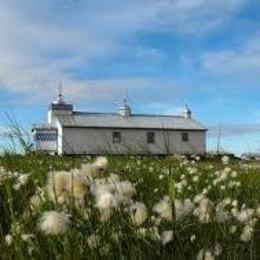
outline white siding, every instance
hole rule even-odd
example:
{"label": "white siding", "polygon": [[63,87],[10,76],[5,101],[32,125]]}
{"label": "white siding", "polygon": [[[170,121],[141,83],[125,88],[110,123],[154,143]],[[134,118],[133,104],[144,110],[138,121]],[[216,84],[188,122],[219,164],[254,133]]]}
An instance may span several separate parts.
{"label": "white siding", "polygon": [[[184,154],[198,154],[206,152],[206,140],[205,131],[183,131],[177,130],[171,131],[167,130],[155,130],[121,129],[81,128],[63,128],[62,135],[63,133],[63,141],[62,152],[68,154],[84,154],[82,153],[91,154],[112,153],[125,154],[123,153],[146,154],[150,153],[155,154],[179,153]],[[121,131],[121,143],[113,144],[112,139],[112,135],[113,131]],[[155,132],[155,144],[147,144],[147,132],[151,131]],[[183,142],[182,139],[181,132],[185,132],[189,134],[189,142]]]}

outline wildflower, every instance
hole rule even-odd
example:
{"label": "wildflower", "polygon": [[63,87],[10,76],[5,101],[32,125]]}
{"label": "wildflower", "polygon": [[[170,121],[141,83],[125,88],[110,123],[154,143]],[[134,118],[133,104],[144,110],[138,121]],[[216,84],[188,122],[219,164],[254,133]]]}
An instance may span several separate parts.
{"label": "wildflower", "polygon": [[107,209],[100,209],[100,220],[101,222],[105,222],[109,220],[111,216],[112,211],[111,210],[110,208],[105,208]]}
{"label": "wildflower", "polygon": [[233,200],[231,204],[233,207],[237,207],[238,205],[238,201],[237,200]]}
{"label": "wildflower", "polygon": [[142,224],[146,221],[147,217],[147,211],[146,207],[143,203],[137,202],[135,202],[135,203],[131,205],[130,210],[131,214],[131,218],[134,224],[138,226]]}
{"label": "wildflower", "polygon": [[38,224],[39,230],[46,234],[50,234],[54,235],[63,234],[67,231],[69,226],[71,223],[71,221],[68,214],[62,213],[55,211],[44,212]]}
{"label": "wildflower", "polygon": [[232,171],[231,176],[234,178],[236,178],[238,174],[237,173],[236,171]]}
{"label": "wildflower", "polygon": [[164,177],[164,175],[162,174],[160,175],[159,176],[159,180],[162,180]]}
{"label": "wildflower", "polygon": [[235,225],[231,225],[233,226],[230,226],[229,231],[232,235],[233,234],[237,231],[237,227]]}
{"label": "wildflower", "polygon": [[210,170],[211,170],[215,167],[213,165],[209,164],[207,168]]}
{"label": "wildflower", "polygon": [[220,185],[220,189],[222,190],[226,190],[226,186],[224,185]]}
{"label": "wildflower", "polygon": [[92,163],[83,164],[81,165],[80,174],[84,176],[93,177],[98,176],[102,171],[106,169],[108,165],[108,161],[106,157],[97,157],[95,161]]}
{"label": "wildflower", "polygon": [[20,234],[21,232],[21,223],[17,221],[14,221],[11,226],[11,233],[14,234]]}
{"label": "wildflower", "polygon": [[21,185],[24,185],[28,182],[29,176],[28,174],[20,174],[17,180],[20,184],[21,182]]}
{"label": "wildflower", "polygon": [[126,180],[127,181],[117,182],[115,184],[116,188],[119,193],[125,197],[129,199],[133,197],[136,193],[136,190],[133,185],[130,181]]}
{"label": "wildflower", "polygon": [[215,217],[217,222],[220,223],[226,222],[229,218],[229,214],[225,209],[216,207],[216,217]]}
{"label": "wildflower", "polygon": [[11,234],[7,234],[5,237],[5,241],[8,246],[10,246],[12,244],[13,240],[13,236]]}
{"label": "wildflower", "polygon": [[28,241],[35,237],[33,234],[22,234],[21,237],[23,241]]}
{"label": "wildflower", "polygon": [[136,231],[137,235],[143,238],[147,236],[148,232],[147,228],[138,228]]}
{"label": "wildflower", "polygon": [[204,188],[202,192],[203,195],[206,195],[208,193],[208,189],[206,188]]}
{"label": "wildflower", "polygon": [[199,207],[194,210],[194,215],[198,217],[200,222],[204,223],[208,223],[212,214],[213,210],[213,204],[209,199],[205,198],[200,201]]}
{"label": "wildflower", "polygon": [[199,180],[199,176],[195,176],[192,178],[193,182],[198,182]]}
{"label": "wildflower", "polygon": [[244,242],[247,242],[251,240],[253,233],[253,231],[252,226],[251,228],[248,224],[247,226],[245,226],[240,237],[240,240]]}
{"label": "wildflower", "polygon": [[99,183],[95,183],[91,185],[90,189],[93,194],[97,197],[105,193],[109,193],[113,194],[115,191],[115,186],[111,184],[101,183],[103,184]]}
{"label": "wildflower", "polygon": [[101,169],[106,169],[108,165],[108,161],[106,157],[104,157],[100,156],[99,158],[98,156],[93,164],[95,166]]}
{"label": "wildflower", "polygon": [[152,191],[155,193],[156,193],[160,190],[157,188],[156,188]]}
{"label": "wildflower", "polygon": [[254,210],[252,209],[243,209],[240,211],[236,210],[238,209],[233,208],[231,211],[233,215],[239,222],[244,223],[248,222],[252,217],[254,213]]}
{"label": "wildflower", "polygon": [[13,189],[16,191],[18,191],[21,187],[22,186],[21,183],[17,183],[13,185]]}
{"label": "wildflower", "polygon": [[223,250],[221,245],[220,244],[216,244],[213,249],[213,255],[216,256],[220,256]]}
{"label": "wildflower", "polygon": [[109,193],[104,193],[100,195],[97,198],[96,207],[100,209],[109,209],[116,206],[118,201],[117,201],[115,196],[113,194]]}
{"label": "wildflower", "polygon": [[205,198],[204,195],[205,194],[198,194],[194,197],[193,201],[194,203],[198,203]]}
{"label": "wildflower", "polygon": [[197,256],[197,260],[214,260],[215,258],[211,251],[203,249],[201,250],[200,250]]}
{"label": "wildflower", "polygon": [[260,217],[260,206],[258,206],[256,210],[256,215],[259,219]]}
{"label": "wildflower", "polygon": [[161,237],[162,244],[163,246],[167,244],[173,240],[173,231],[171,230],[166,231],[162,232]]}
{"label": "wildflower", "polygon": [[154,169],[151,165],[148,169],[150,173],[151,171],[151,174],[154,170]]}
{"label": "wildflower", "polygon": [[185,199],[184,201],[176,200],[174,201],[175,211],[176,220],[178,220],[183,217],[187,216],[192,213],[195,207],[195,206],[191,201],[190,199]]}
{"label": "wildflower", "polygon": [[225,167],[223,171],[225,173],[230,173],[231,172],[231,168],[229,167]]}
{"label": "wildflower", "polygon": [[87,239],[87,243],[89,247],[89,248],[94,249],[98,247],[100,243],[100,237],[98,235],[94,234],[90,235]]}
{"label": "wildflower", "polygon": [[225,155],[225,156],[222,157],[221,160],[224,165],[227,165],[229,161],[229,157]]}
{"label": "wildflower", "polygon": [[152,227],[149,229],[149,233],[152,239],[155,240],[160,240],[161,238],[157,227]]}
{"label": "wildflower", "polygon": [[172,212],[172,207],[169,198],[165,196],[162,200],[153,207],[153,211],[157,213],[164,219],[171,221],[173,217]]}
{"label": "wildflower", "polygon": [[219,182],[225,181],[227,178],[227,174],[224,170],[219,177],[219,179],[218,177]]}
{"label": "wildflower", "polygon": [[180,176],[181,180],[185,179],[187,177],[183,174]]}
{"label": "wildflower", "polygon": [[196,235],[194,234],[190,237],[190,241],[193,242],[195,241],[196,237]]}
{"label": "wildflower", "polygon": [[84,196],[88,193],[89,189],[89,183],[87,179],[83,176],[82,176],[69,172],[59,171],[61,172],[50,172],[49,175],[47,188],[48,194],[51,200],[56,201],[56,198],[60,204],[66,201],[69,196],[72,196],[77,200],[81,202],[84,198]]}
{"label": "wildflower", "polygon": [[113,184],[120,181],[120,179],[118,175],[111,173],[107,179],[107,183],[112,184]]}

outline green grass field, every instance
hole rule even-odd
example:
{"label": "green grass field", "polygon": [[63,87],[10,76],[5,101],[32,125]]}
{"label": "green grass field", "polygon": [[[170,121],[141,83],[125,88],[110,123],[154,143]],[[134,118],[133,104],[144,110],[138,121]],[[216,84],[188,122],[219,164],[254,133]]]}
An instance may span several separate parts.
{"label": "green grass field", "polygon": [[108,164],[103,171],[95,172],[89,165],[95,158],[60,157],[32,154],[24,156],[7,154],[0,157],[0,258],[5,259],[201,259],[260,259],[260,167],[250,167],[249,163],[241,161],[221,160],[204,161],[197,158],[190,159],[171,157],[164,158],[129,156],[107,156]]}

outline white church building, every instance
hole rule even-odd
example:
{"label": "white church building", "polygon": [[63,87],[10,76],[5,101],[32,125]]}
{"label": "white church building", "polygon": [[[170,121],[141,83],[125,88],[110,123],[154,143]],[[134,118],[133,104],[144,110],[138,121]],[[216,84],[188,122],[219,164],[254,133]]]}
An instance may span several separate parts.
{"label": "white church building", "polygon": [[60,92],[58,100],[51,103],[48,113],[48,123],[34,126],[33,130],[35,137],[35,147],[36,151],[48,153],[74,155],[87,154],[91,155],[102,154],[154,154],[158,155],[171,154],[202,154],[206,152],[206,128],[196,121],[192,116],[191,110],[186,106],[181,115],[171,115],[133,114],[127,100],[124,100],[123,104],[116,113],[99,113],[74,111],[73,105],[64,101]]}

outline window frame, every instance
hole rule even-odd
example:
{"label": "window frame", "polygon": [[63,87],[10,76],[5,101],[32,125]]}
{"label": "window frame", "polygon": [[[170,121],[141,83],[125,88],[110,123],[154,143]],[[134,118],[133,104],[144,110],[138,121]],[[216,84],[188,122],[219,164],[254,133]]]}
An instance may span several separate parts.
{"label": "window frame", "polygon": [[58,135],[57,137],[57,133],[51,133],[41,132],[37,132],[35,135],[34,139],[36,140],[34,141],[41,142],[53,142],[57,141]]}
{"label": "window frame", "polygon": [[148,131],[146,136],[147,140],[147,144],[155,144],[155,132],[153,131]]}
{"label": "window frame", "polygon": [[181,134],[181,138],[182,142],[189,142],[189,133],[187,132],[182,132]]}
{"label": "window frame", "polygon": [[121,143],[122,135],[121,137],[121,132],[119,131],[113,131],[112,134],[112,140],[113,144],[116,144]]}

